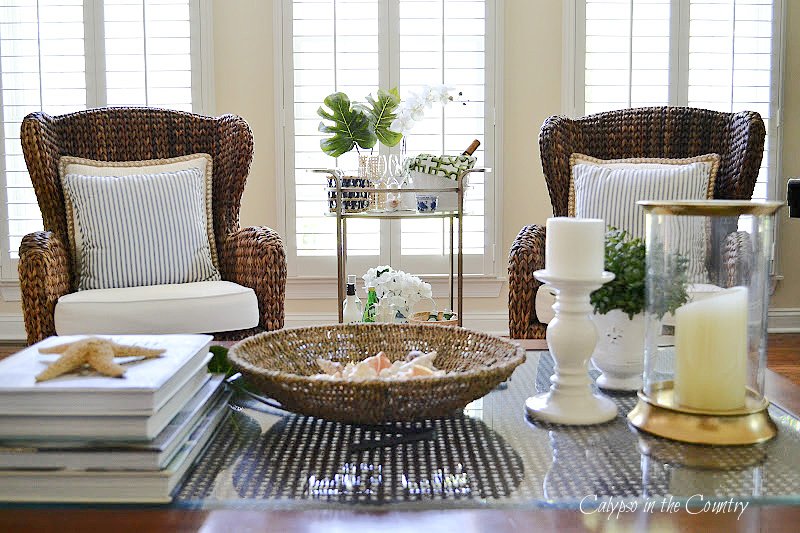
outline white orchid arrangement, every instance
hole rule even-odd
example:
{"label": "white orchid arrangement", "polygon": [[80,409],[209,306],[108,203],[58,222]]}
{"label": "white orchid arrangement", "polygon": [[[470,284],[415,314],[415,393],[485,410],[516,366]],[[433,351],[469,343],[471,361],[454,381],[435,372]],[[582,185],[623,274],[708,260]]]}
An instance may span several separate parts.
{"label": "white orchid arrangement", "polygon": [[362,278],[367,286],[375,286],[376,294],[381,300],[388,297],[388,302],[402,312],[409,312],[422,298],[432,298],[431,285],[423,281],[418,277],[399,270],[395,270],[387,265],[370,268]]}
{"label": "white orchid arrangement", "polygon": [[430,109],[433,105],[438,103],[444,106],[451,101],[454,101],[456,96],[461,96],[461,91],[453,96],[454,88],[443,84],[439,85],[425,86],[420,92],[416,93],[412,92],[409,97],[401,101],[396,110],[396,116],[389,126],[390,130],[403,134],[411,130],[416,122],[423,120],[426,109]]}

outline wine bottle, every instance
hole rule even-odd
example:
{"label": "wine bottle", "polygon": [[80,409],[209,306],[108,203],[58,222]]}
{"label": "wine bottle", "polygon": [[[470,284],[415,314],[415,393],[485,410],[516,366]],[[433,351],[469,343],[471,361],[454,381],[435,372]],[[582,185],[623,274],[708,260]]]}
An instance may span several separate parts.
{"label": "wine bottle", "polygon": [[475,139],[469,146],[462,154],[462,155],[467,156],[471,156],[477,149],[480,145],[481,144],[479,140]]}

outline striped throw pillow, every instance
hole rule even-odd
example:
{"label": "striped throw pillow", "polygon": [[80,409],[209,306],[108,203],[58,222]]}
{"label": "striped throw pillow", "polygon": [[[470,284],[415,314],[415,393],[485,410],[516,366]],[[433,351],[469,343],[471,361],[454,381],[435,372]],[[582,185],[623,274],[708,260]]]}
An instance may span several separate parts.
{"label": "striped throw pillow", "polygon": [[207,226],[205,203],[205,181],[198,168],[170,172],[121,176],[92,176],[69,174],[63,177],[64,190],[72,205],[77,229],[81,235],[79,290],[129,287],[217,280],[222,278],[212,262]]}
{"label": "striped throw pillow", "polygon": [[[207,153],[196,153],[171,158],[131,161],[105,161],[69,156],[63,156],[59,158],[59,175],[64,189],[63,179],[67,174],[74,174],[92,176],[113,176],[117,177],[142,174],[157,174],[193,168],[197,168],[205,178],[206,196],[205,207],[208,233],[212,259],[215,267],[219,268],[215,242],[213,216],[213,192],[212,188],[213,174],[213,158]],[[80,255],[79,251],[82,247],[82,239],[80,231],[76,231],[72,205],[68,195],[65,195],[65,206],[67,218],[68,239],[75,272],[80,272]]]}
{"label": "striped throw pillow", "polygon": [[[575,164],[572,168],[572,184],[574,188],[574,216],[582,218],[602,218],[608,226],[625,230],[633,236],[644,239],[646,235],[644,211],[635,203],[640,200],[706,200],[714,189],[710,181],[712,163],[705,161],[696,161],[687,164],[649,165],[625,165],[619,166],[584,163]],[[706,255],[707,234],[701,219],[692,217],[679,217],[680,233],[685,241],[679,245],[680,252],[689,259],[689,277],[694,283],[707,280]]]}

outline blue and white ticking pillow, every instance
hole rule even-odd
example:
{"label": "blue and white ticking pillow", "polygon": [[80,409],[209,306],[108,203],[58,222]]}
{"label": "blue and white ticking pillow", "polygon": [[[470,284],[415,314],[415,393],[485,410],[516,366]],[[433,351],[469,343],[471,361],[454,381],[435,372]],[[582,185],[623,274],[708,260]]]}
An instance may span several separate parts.
{"label": "blue and white ticking pillow", "polygon": [[65,194],[72,208],[76,233],[80,233],[79,265],[80,271],[79,290],[100,289],[219,280],[220,275],[212,260],[206,214],[206,181],[198,167],[170,172],[116,176],[90,176],[68,173],[62,179]]}
{"label": "blue and white ticking pillow", "polygon": [[[580,154],[572,154],[570,161],[572,170],[570,183],[569,214],[580,218],[600,218],[605,220],[606,224],[626,231],[635,237],[645,239],[645,214],[636,202],[640,200],[705,200],[713,197],[714,184],[720,156],[712,154],[682,159],[649,159],[601,160]],[[707,280],[706,258],[707,230],[697,217],[682,217],[678,222],[684,226],[679,231],[685,242],[681,243],[680,250],[689,260],[689,273],[691,282],[702,282]]]}

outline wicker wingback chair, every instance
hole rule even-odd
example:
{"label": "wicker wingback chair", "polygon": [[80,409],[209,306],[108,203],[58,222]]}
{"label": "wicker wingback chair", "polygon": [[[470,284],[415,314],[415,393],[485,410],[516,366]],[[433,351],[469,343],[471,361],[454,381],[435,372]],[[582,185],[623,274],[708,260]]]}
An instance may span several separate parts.
{"label": "wicker wingback chair", "polygon": [[70,256],[64,198],[58,171],[59,157],[67,155],[106,161],[128,161],[167,158],[203,152],[213,157],[213,222],[222,278],[253,289],[258,300],[259,324],[255,329],[222,333],[219,338],[240,338],[258,331],[283,328],[286,267],[284,247],[278,233],[266,227],[239,228],[240,203],[253,154],[253,135],[245,119],[232,115],[213,117],[169,110],[148,108],[101,108],[53,117],[41,112],[30,114],[22,122],[21,139],[24,155],[42,214],[44,230],[25,235],[20,246],[19,274],[26,331],[30,344],[55,333],[54,308],[60,296],[77,290],[77,279]]}
{"label": "wicker wingback chair", "polygon": [[[570,175],[569,155],[576,152],[604,159],[639,157],[680,158],[716,152],[721,158],[715,184],[714,199],[748,199],[752,196],[762,157],[766,129],[759,114],[754,112],[727,113],[686,107],[648,107],[605,112],[576,119],[552,115],[543,124],[539,138],[542,166],[555,216],[567,216]],[[530,225],[522,228],[512,245],[509,258],[509,329],[512,338],[544,338],[546,326],[538,321],[535,311],[535,295],[541,283],[532,276],[535,270],[544,268],[545,227],[537,225]]]}

